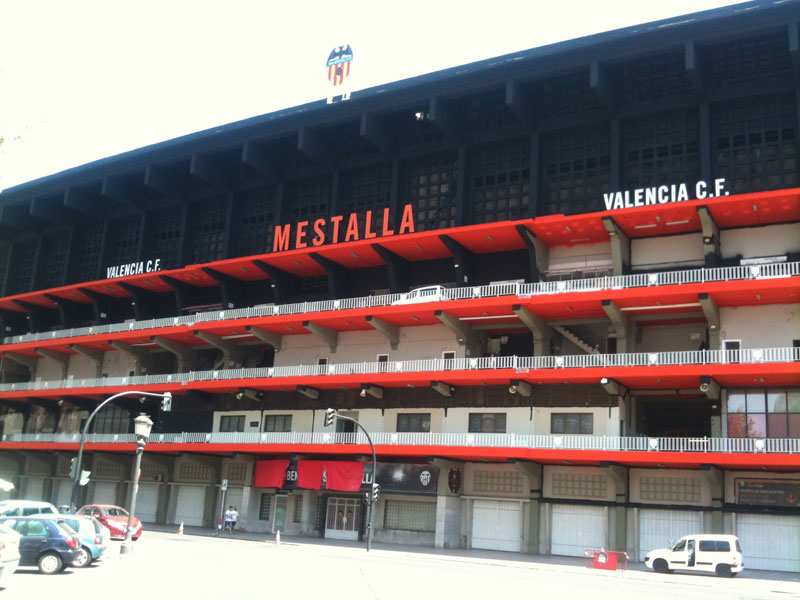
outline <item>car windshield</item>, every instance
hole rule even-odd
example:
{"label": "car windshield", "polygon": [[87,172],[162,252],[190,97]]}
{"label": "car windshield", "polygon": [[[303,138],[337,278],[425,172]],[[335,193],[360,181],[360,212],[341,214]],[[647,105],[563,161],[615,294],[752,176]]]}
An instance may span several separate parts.
{"label": "car windshield", "polygon": [[685,548],[686,544],[686,540],[681,540],[673,546],[672,551],[683,551]]}
{"label": "car windshield", "polygon": [[76,531],[66,523],[62,521],[59,522],[55,524],[68,535],[77,535]]}
{"label": "car windshield", "polygon": [[115,517],[127,517],[128,515],[127,511],[119,507],[107,507],[102,510],[106,516]]}

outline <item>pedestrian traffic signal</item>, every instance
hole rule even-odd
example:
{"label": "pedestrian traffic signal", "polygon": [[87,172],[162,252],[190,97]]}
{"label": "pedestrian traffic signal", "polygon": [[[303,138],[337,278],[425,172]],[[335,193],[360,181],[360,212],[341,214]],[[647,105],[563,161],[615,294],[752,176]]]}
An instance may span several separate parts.
{"label": "pedestrian traffic signal", "polygon": [[380,494],[380,485],[376,483],[373,483],[372,490],[372,502],[377,502]]}
{"label": "pedestrian traffic signal", "polygon": [[170,392],[166,392],[163,397],[161,405],[161,412],[170,412],[172,404],[172,395]]}
{"label": "pedestrian traffic signal", "polygon": [[336,417],[336,410],[329,407],[326,411],[325,416],[324,427],[328,427],[332,425]]}
{"label": "pedestrian traffic signal", "polygon": [[77,457],[72,457],[71,461],[69,473],[70,480],[74,480],[77,479],[79,466],[77,461]]}
{"label": "pedestrian traffic signal", "polygon": [[89,482],[91,472],[89,471],[81,471],[81,477],[80,475],[79,485],[82,486],[86,486]]}

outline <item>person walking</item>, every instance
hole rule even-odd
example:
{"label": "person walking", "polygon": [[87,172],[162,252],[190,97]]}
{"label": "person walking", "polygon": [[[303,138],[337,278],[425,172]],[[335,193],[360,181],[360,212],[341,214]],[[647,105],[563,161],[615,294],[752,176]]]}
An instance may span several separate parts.
{"label": "person walking", "polygon": [[231,532],[232,534],[234,530],[238,521],[238,515],[239,517],[238,508],[239,507],[233,506],[233,510],[231,516],[232,525],[231,528]]}
{"label": "person walking", "polygon": [[234,508],[231,504],[228,509],[224,515],[224,529],[229,533],[233,533],[233,528],[235,525],[234,512]]}

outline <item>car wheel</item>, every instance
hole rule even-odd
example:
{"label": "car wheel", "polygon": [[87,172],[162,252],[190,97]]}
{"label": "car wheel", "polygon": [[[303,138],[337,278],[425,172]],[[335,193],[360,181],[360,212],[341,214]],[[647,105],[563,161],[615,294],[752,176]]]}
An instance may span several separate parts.
{"label": "car wheel", "polygon": [[57,553],[49,552],[40,556],[37,562],[40,572],[44,574],[55,574],[62,570],[63,566],[64,566],[63,561]]}
{"label": "car wheel", "polygon": [[670,572],[667,562],[663,559],[657,559],[653,564],[653,568],[655,572],[665,574]]}
{"label": "car wheel", "polygon": [[71,563],[77,568],[82,568],[87,567],[91,564],[92,560],[92,556],[90,550],[85,547],[81,547],[77,558]]}
{"label": "car wheel", "polygon": [[717,575],[721,577],[732,577],[732,572],[730,566],[726,564],[718,564],[715,570]]}

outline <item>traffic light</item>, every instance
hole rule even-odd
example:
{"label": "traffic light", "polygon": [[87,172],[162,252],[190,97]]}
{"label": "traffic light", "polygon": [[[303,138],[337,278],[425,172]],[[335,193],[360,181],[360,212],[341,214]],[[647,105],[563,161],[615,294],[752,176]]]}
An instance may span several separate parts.
{"label": "traffic light", "polygon": [[380,485],[376,483],[373,483],[372,488],[372,502],[377,502],[380,494]]}
{"label": "traffic light", "polygon": [[329,407],[326,411],[325,416],[324,427],[328,427],[332,425],[336,417],[336,410]]}
{"label": "traffic light", "polygon": [[90,477],[91,472],[89,471],[81,471],[81,475],[80,477],[79,484],[80,486],[84,486],[88,484]]}
{"label": "traffic light", "polygon": [[77,461],[77,457],[73,457],[71,460],[70,468],[69,472],[70,480],[74,480],[77,478],[79,466]]}
{"label": "traffic light", "polygon": [[172,395],[170,392],[166,392],[162,400],[161,405],[161,412],[171,412],[172,402]]}

